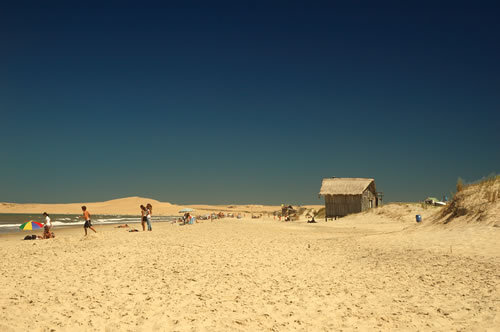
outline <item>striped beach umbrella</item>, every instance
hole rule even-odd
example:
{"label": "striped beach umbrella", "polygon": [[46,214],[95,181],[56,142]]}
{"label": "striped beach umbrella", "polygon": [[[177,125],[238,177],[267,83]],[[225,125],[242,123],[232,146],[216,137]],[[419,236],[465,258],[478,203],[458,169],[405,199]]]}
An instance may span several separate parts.
{"label": "striped beach umbrella", "polygon": [[39,229],[43,228],[43,225],[41,223],[31,220],[23,223],[19,228],[22,230],[30,230]]}

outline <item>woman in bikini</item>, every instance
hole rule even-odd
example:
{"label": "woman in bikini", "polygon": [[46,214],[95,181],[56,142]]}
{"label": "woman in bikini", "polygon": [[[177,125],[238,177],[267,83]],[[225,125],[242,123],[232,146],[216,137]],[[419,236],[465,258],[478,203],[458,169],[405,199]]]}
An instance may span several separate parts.
{"label": "woman in bikini", "polygon": [[152,214],[152,205],[148,203],[146,206],[147,210],[146,210],[147,212],[146,219],[148,227],[148,231],[152,231],[152,226],[151,222]]}
{"label": "woman in bikini", "polygon": [[146,230],[145,227],[145,225],[147,221],[147,212],[146,208],[142,205],[140,205],[141,213],[141,224],[144,232]]}

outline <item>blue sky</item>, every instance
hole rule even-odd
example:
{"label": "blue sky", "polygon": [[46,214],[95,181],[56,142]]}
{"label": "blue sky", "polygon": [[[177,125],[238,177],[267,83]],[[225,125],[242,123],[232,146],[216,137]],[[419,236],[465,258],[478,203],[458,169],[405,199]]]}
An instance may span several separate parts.
{"label": "blue sky", "polygon": [[459,176],[470,182],[500,170],[500,38],[499,6],[493,2],[374,3],[296,2],[126,2],[82,3],[73,8],[65,2],[25,3],[14,6],[0,5],[0,110],[2,117],[0,168],[0,202],[63,202],[96,201],[135,195],[179,203],[322,203],[317,194],[323,177],[373,177],[388,201],[417,201],[429,196],[450,195]]}

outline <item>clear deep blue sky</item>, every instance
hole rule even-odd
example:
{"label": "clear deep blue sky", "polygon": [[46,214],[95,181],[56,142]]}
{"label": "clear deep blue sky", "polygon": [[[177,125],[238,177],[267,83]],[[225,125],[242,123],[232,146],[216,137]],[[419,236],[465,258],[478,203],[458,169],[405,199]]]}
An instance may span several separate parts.
{"label": "clear deep blue sky", "polygon": [[39,2],[0,6],[0,109],[1,115],[0,202],[63,202],[96,201],[136,195],[177,203],[322,203],[317,194],[323,177],[373,177],[388,201],[416,201],[431,195],[440,197],[453,191],[458,176],[469,182],[500,170],[500,9],[496,2],[371,2],[237,2],[112,2],[107,5],[79,2],[79,7],[70,7],[69,2]]}

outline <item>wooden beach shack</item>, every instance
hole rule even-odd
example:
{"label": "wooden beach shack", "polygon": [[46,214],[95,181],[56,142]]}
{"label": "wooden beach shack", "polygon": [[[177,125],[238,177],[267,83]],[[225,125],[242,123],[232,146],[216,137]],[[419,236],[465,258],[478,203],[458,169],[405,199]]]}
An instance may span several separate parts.
{"label": "wooden beach shack", "polygon": [[334,177],[323,179],[321,189],[319,195],[325,197],[325,221],[329,218],[343,217],[349,214],[361,212],[374,207],[378,206],[379,202],[376,190],[374,179],[366,178],[345,178]]}

